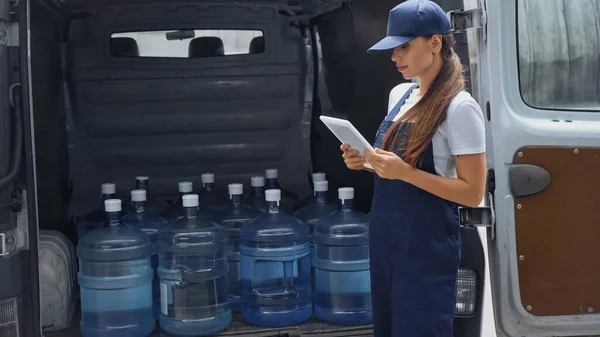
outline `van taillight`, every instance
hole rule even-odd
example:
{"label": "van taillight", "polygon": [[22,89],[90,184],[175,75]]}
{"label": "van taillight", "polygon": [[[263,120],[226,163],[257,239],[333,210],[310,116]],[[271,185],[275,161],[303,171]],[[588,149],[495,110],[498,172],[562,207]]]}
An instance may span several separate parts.
{"label": "van taillight", "polygon": [[23,314],[22,296],[18,294],[18,296],[0,301],[0,337],[20,337],[22,336],[20,319],[21,321]]}

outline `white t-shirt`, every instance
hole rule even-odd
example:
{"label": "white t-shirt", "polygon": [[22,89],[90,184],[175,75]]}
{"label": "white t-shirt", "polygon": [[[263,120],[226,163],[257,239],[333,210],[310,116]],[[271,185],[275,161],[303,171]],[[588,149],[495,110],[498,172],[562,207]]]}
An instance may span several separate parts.
{"label": "white t-shirt", "polygon": [[[461,155],[482,153],[486,151],[485,134],[485,123],[483,114],[481,109],[475,100],[468,92],[462,91],[453,99],[447,110],[447,118],[439,127],[432,140],[434,163],[437,174],[446,177],[457,177],[454,156]],[[393,109],[400,99],[415,83],[402,83],[391,90],[389,98],[388,113]],[[420,99],[420,90],[417,86],[411,93],[394,119],[394,121],[398,119]]]}

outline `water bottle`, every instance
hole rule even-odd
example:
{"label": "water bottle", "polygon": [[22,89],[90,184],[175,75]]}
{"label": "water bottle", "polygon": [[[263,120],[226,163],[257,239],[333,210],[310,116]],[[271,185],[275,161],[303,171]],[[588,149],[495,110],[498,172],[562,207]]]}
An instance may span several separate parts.
{"label": "water bottle", "polygon": [[319,220],[316,224],[313,234],[313,239],[315,246],[313,261],[315,276],[315,301],[314,306],[315,316],[320,320],[331,324],[342,325],[359,325],[372,323],[372,313],[369,262],[369,218],[363,213],[353,209],[354,188],[340,188],[338,192],[342,207],[335,213]]}
{"label": "water bottle", "polygon": [[288,213],[293,213],[293,207],[295,200],[296,202],[296,197],[288,192],[283,190],[280,186],[279,182],[278,169],[271,168],[265,170],[265,174],[266,180],[265,190],[272,189],[279,189],[281,192],[281,199],[279,205],[280,209]]}
{"label": "water bottle", "polygon": [[244,201],[244,203],[253,208],[258,210],[262,212],[267,212],[267,203],[264,196],[265,188],[265,178],[262,176],[252,176],[251,179],[251,191],[248,197]]}
{"label": "water bottle", "polygon": [[[318,180],[314,182],[314,198],[308,204],[297,211],[293,216],[306,223],[310,231],[311,253],[311,285],[312,289],[315,289],[315,274],[312,260],[314,257],[314,241],[312,238],[313,231],[316,223],[321,219],[336,212],[339,206],[327,202],[326,198],[328,190],[328,181]],[[320,176],[315,177],[318,179],[323,178]],[[315,294],[313,291],[313,302]]]}
{"label": "water bottle", "polygon": [[163,214],[163,217],[167,222],[172,223],[185,216],[185,211],[183,207],[183,196],[189,194],[193,193],[193,183],[189,181],[180,181],[178,184],[178,190],[180,195],[173,205],[168,208]]}
{"label": "water bottle", "polygon": [[134,179],[136,179],[135,190],[145,190],[147,193],[146,198],[147,196],[146,207],[151,210],[157,214],[163,213],[169,206],[169,205],[166,201],[157,199],[152,193],[150,189],[150,184],[148,176],[138,176]]}
{"label": "water bottle", "polygon": [[229,327],[232,320],[232,314],[228,302],[228,272],[227,255],[228,239],[224,228],[198,215],[198,194],[189,194],[182,197],[186,216],[160,231],[158,236],[159,256],[158,274],[160,278],[161,304],[160,325],[163,331],[176,336],[201,336],[212,335]]}
{"label": "water bottle", "polygon": [[81,301],[81,314],[80,331],[84,337],[140,337],[147,336],[154,330],[155,326],[152,309],[152,283],[153,273],[150,261],[151,249],[150,237],[139,229],[124,225],[121,220],[121,200],[111,199],[105,201],[106,219],[104,225],[90,232],[79,242],[77,250],[80,266],[78,277]]}
{"label": "water bottle", "polygon": [[212,216],[211,220],[225,228],[227,232],[229,243],[227,258],[228,256],[229,272],[228,278],[229,284],[229,303],[232,311],[237,312],[241,311],[240,296],[240,267],[239,244],[239,231],[242,226],[258,217],[262,213],[241,203],[241,198],[243,194],[243,184],[229,184],[228,188],[231,201],[228,206],[219,210]]}
{"label": "water bottle", "polygon": [[[102,206],[88,213],[79,219],[76,226],[76,230],[79,241],[89,232],[98,227],[102,226],[105,220],[105,216],[104,203]],[[102,204],[106,200],[110,199],[114,199],[116,194],[116,188],[115,184],[111,183],[105,183],[101,185],[101,194]]]}
{"label": "water bottle", "polygon": [[264,193],[269,206],[269,213],[264,213],[254,220],[243,226],[240,231],[241,294],[242,308],[242,316],[248,323],[259,326],[276,327],[301,324],[312,315],[310,276],[310,260],[309,231],[307,226],[299,220],[279,209],[279,202],[281,198],[281,191],[277,189],[270,189]]}
{"label": "water bottle", "polygon": [[131,193],[132,207],[135,211],[131,212],[124,216],[122,220],[124,224],[141,230],[147,234],[150,237],[152,245],[151,266],[152,266],[154,275],[152,283],[153,314],[155,319],[158,321],[160,309],[160,295],[159,280],[157,272],[158,263],[157,238],[157,233],[167,225],[166,221],[145,207],[146,199],[146,190],[132,190]]}
{"label": "water bottle", "polygon": [[201,175],[202,187],[202,192],[199,196],[199,213],[200,215],[208,218],[216,211],[228,205],[228,202],[218,195],[215,189],[215,177],[213,173],[205,173]]}

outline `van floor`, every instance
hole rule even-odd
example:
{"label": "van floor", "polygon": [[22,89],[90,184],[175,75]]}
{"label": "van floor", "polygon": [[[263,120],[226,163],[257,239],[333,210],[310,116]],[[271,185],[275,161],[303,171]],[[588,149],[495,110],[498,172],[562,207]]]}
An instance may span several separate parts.
{"label": "van floor", "polygon": [[[295,326],[276,328],[265,328],[252,326],[244,322],[240,313],[234,313],[232,323],[230,328],[214,336],[262,337],[293,337],[310,336],[345,337],[349,336],[368,337],[373,337],[373,331],[372,325],[358,326],[340,326],[325,324],[313,318],[301,325]],[[44,332],[44,337],[77,337],[82,336],[79,330],[79,324],[81,317],[81,313],[79,303],[75,310],[69,327],[61,330]],[[157,327],[149,337],[168,337],[172,336],[162,331],[157,323]]]}

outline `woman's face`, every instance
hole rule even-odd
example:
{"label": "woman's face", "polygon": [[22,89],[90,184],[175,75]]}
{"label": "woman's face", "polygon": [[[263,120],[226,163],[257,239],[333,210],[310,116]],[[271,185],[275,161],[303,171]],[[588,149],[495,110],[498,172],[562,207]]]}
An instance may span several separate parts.
{"label": "woman's face", "polygon": [[394,48],[391,60],[396,64],[398,71],[402,73],[403,77],[407,80],[424,74],[432,66],[436,52],[439,52],[439,47],[441,47],[441,37],[437,36],[429,37],[418,37],[409,42]]}

